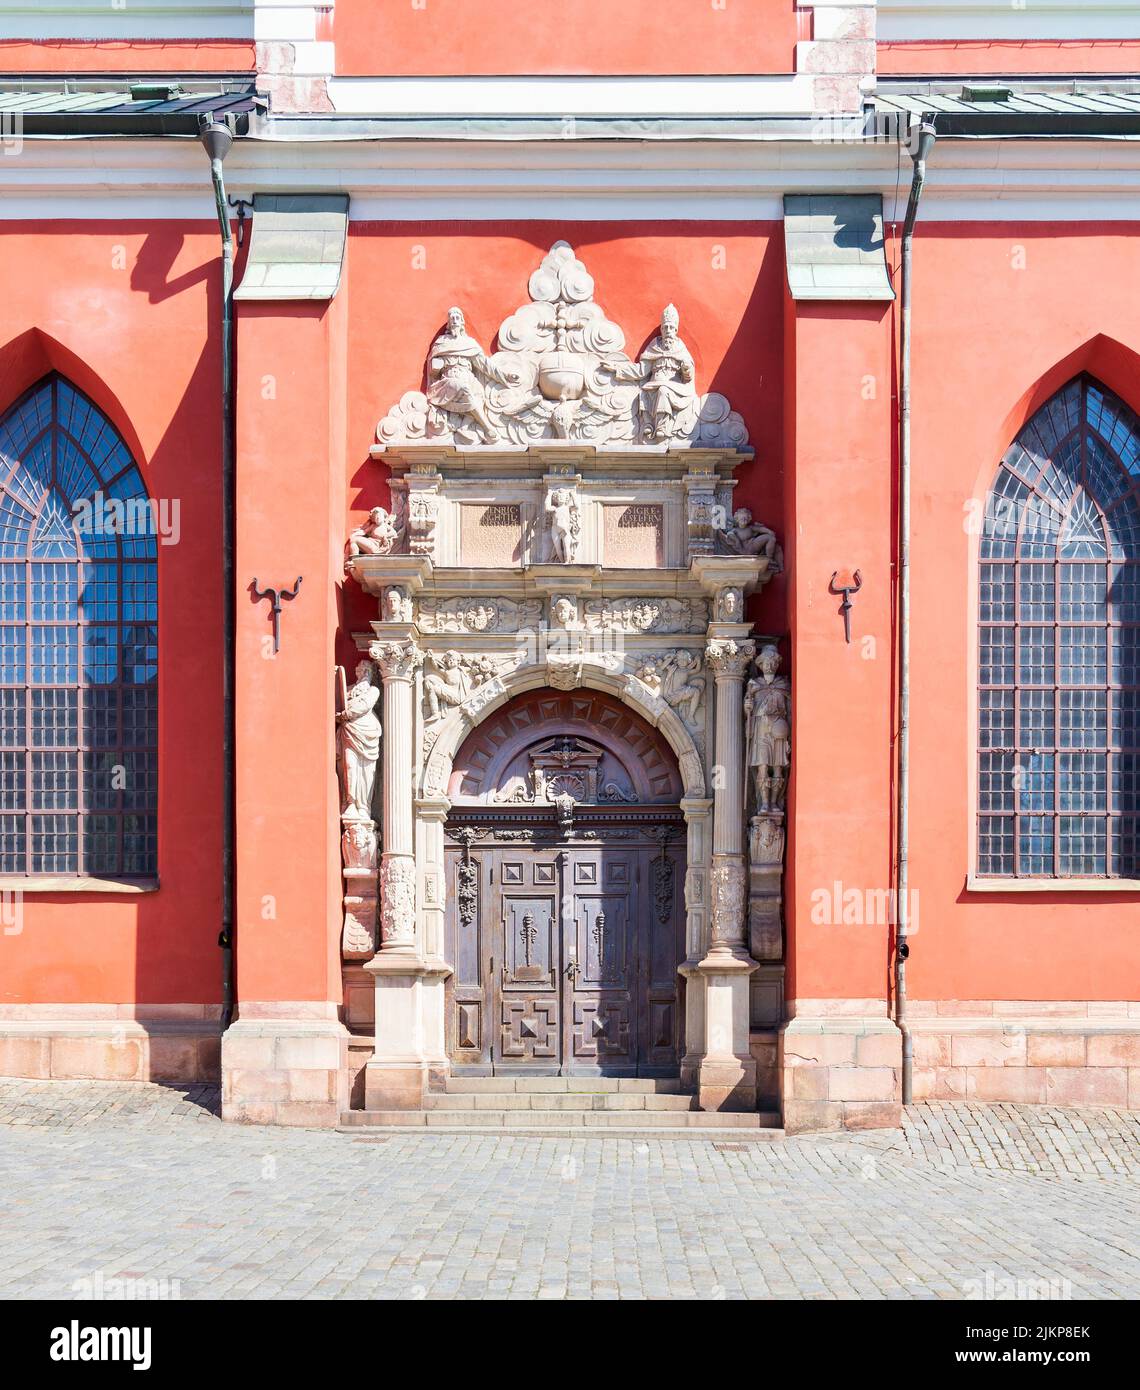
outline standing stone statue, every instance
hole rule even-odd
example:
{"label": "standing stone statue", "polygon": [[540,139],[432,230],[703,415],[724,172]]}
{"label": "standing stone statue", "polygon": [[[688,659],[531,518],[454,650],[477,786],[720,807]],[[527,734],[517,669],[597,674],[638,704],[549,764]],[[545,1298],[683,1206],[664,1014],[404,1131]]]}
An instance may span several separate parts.
{"label": "standing stone statue", "polygon": [[374,710],[382,690],[371,681],[372,667],[367,660],[357,664],[355,682],[345,693],[343,709],[337,713],[339,755],[345,804],[343,816],[371,821],[376,769],[380,751],[381,723]]}
{"label": "standing stone statue", "polygon": [[553,558],[560,563],[573,563],[576,557],[580,534],[580,516],[575,491],[571,488],[556,488],[551,491],[544,510],[550,515],[550,535]]}
{"label": "standing stone statue", "polygon": [[748,763],[753,773],[757,811],[764,812],[784,809],[790,758],[790,686],[786,677],[779,675],[781,659],[777,646],[770,644],[763,647],[756,661],[756,673],[747,686],[743,709],[748,720]]}

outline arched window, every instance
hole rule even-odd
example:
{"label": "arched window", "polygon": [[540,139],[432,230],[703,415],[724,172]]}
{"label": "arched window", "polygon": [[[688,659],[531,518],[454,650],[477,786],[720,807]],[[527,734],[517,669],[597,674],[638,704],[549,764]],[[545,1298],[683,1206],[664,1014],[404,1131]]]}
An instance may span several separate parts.
{"label": "arched window", "polygon": [[0,421],[0,874],[122,878],[152,877],[157,872],[157,619],[156,526],[142,477],[122,438],[93,402],[59,376],[50,376],[29,391]]}
{"label": "arched window", "polygon": [[980,553],[978,869],[979,875],[1049,878],[1136,878],[1140,872],[1140,420],[1118,399],[1092,378],[1082,377],[1064,387],[1038,410],[1006,452],[989,495]]}

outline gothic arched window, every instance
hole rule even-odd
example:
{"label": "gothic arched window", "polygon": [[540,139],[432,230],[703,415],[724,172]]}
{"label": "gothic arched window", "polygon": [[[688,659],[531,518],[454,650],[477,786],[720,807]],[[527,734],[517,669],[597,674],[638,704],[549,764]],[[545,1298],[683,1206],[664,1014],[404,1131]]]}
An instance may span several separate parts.
{"label": "gothic arched window", "polygon": [[0,419],[0,874],[148,879],[157,873],[157,621],[156,526],[143,479],[121,436],[94,403],[60,376],[42,380]]}
{"label": "gothic arched window", "polygon": [[1140,868],[1140,420],[1118,399],[1092,378],[1071,381],[1036,412],[1006,453],[989,494],[980,551],[979,664],[978,873],[982,875],[1045,878],[1136,878]]}

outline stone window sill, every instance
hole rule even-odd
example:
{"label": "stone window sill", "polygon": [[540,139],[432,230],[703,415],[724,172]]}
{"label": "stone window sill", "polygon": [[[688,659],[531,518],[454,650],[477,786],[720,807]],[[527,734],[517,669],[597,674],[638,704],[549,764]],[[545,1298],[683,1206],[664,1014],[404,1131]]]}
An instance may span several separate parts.
{"label": "stone window sill", "polygon": [[966,885],[967,892],[996,894],[1093,892],[1108,894],[1140,893],[1140,879],[1075,878],[1065,879],[990,878],[969,873]]}
{"label": "stone window sill", "polygon": [[160,885],[158,878],[138,879],[126,879],[87,877],[83,878],[63,876],[2,876],[0,880],[0,893],[19,893],[25,895],[35,893],[51,894],[66,893],[111,894],[137,894],[157,891]]}

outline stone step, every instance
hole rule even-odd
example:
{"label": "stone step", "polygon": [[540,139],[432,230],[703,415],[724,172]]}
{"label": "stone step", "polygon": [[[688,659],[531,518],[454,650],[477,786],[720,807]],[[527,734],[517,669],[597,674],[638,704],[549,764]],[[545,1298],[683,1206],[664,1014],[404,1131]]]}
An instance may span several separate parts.
{"label": "stone step", "polygon": [[740,1135],[763,1133],[782,1137],[779,1114],[771,1112],[628,1111],[435,1109],[399,1111],[383,1110],[342,1112],[340,1129],[353,1132],[383,1130],[400,1131],[423,1129],[462,1132],[474,1129],[531,1133],[565,1132],[582,1137],[586,1131],[609,1133],[616,1130],[644,1136],[673,1131],[715,1131]]}
{"label": "stone step", "polygon": [[498,1095],[527,1094],[606,1093],[646,1094],[679,1094],[681,1085],[677,1078],[623,1078],[592,1076],[567,1076],[533,1077],[500,1075],[491,1077],[447,1077],[444,1084],[446,1094],[455,1095],[491,1094]]}
{"label": "stone step", "polygon": [[688,1095],[606,1091],[602,1092],[459,1093],[427,1093],[424,1098],[424,1110],[456,1111],[479,1110],[525,1111],[530,1110],[581,1111],[691,1111],[697,1108],[695,1097]]}

